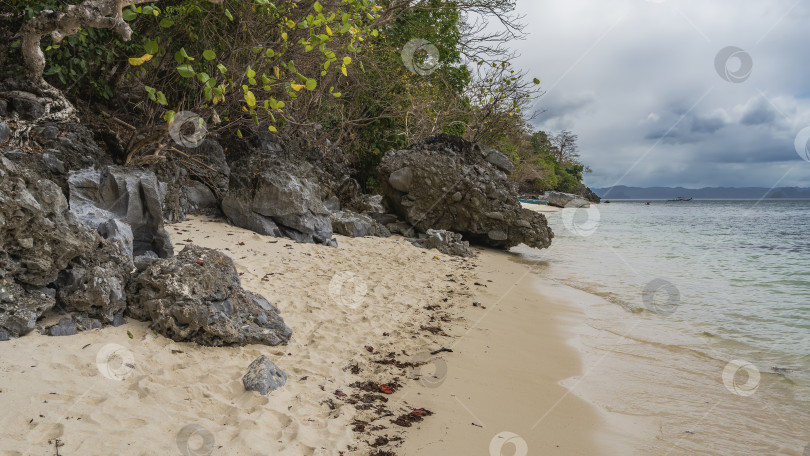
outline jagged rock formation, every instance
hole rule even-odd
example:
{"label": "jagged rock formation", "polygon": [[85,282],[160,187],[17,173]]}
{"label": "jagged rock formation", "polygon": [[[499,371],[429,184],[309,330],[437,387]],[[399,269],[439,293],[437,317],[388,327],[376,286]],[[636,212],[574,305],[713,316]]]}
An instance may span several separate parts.
{"label": "jagged rock formation", "polygon": [[4,157],[0,157],[0,245],[4,246],[0,252],[0,339],[22,336],[35,328],[36,320],[59,301],[69,311],[78,311],[107,323],[114,323],[123,313],[123,286],[129,278],[126,262],[119,259],[126,254],[117,245],[104,240],[97,232],[78,221],[68,209],[68,204],[59,187],[54,183],[19,167]]}
{"label": "jagged rock formation", "polygon": [[322,199],[322,189],[318,183],[307,175],[311,165],[303,164],[275,155],[265,154],[243,157],[232,165],[229,189],[222,202],[222,210],[233,224],[262,234],[279,237],[286,236],[300,242],[313,243],[325,243],[332,239],[332,226],[330,218],[330,211],[326,208]]}
{"label": "jagged rock formation", "polygon": [[522,243],[532,247],[544,248],[549,246],[553,235],[543,215],[521,207],[514,187],[507,178],[511,168],[506,157],[492,149],[475,145],[457,137],[438,135],[404,150],[387,152],[379,167],[380,182],[386,200],[399,216],[423,233],[430,229],[454,231],[461,234],[471,242],[506,249]]}
{"label": "jagged rock formation", "polygon": [[450,255],[466,257],[473,257],[475,253],[471,250],[467,241],[463,241],[460,234],[444,230],[436,230],[430,229],[423,235],[421,235],[419,240],[413,242],[414,246],[427,249],[435,249],[445,254]]}
{"label": "jagged rock formation", "polygon": [[176,257],[168,259],[156,259],[132,279],[127,288],[128,296],[128,314],[134,318],[152,322],[150,327],[159,333],[176,341],[190,341],[209,346],[257,344],[271,345],[286,344],[292,333],[279,314],[279,310],[260,295],[243,289],[231,258],[217,251],[193,245],[187,245]]}

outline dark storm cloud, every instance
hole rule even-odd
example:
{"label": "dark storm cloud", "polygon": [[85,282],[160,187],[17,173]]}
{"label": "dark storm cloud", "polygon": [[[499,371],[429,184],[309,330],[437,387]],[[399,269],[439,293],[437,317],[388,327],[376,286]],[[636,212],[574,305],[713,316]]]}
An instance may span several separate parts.
{"label": "dark storm cloud", "polygon": [[[810,59],[806,59],[805,45],[810,39],[810,4],[793,0],[761,2],[755,0],[669,1],[621,0],[609,3],[596,0],[569,0],[561,2],[518,1],[519,11],[525,13],[529,40],[514,45],[522,55],[519,65],[542,80],[547,93],[537,106],[545,111],[533,121],[538,129],[556,131],[569,128],[579,135],[582,158],[595,172],[585,178],[591,186],[627,185],[748,186],[770,186],[781,179],[780,185],[810,186],[810,163],[802,161],[792,145],[798,132],[810,124]],[[719,75],[715,60],[720,50],[733,44],[751,56],[752,67],[750,74],[738,72],[741,60],[733,58],[721,63]]]}

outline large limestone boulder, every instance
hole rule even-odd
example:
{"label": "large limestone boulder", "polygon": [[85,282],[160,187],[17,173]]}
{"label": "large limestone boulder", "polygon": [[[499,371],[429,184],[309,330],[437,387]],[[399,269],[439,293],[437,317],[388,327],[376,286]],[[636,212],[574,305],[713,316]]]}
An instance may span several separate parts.
{"label": "large limestone boulder", "polygon": [[123,288],[129,277],[132,262],[119,246],[104,239],[94,230],[79,221],[68,209],[68,204],[58,185],[12,163],[4,157],[0,157],[0,271],[0,340],[24,335],[35,328],[37,319],[58,302],[65,310],[78,312],[84,317],[98,319],[100,323],[113,323],[121,318],[124,309]]}
{"label": "large limestone boulder", "polygon": [[330,218],[330,211],[326,208],[322,199],[324,193],[318,183],[307,176],[308,172],[305,165],[270,155],[246,156],[232,166],[229,190],[222,202],[222,209],[224,213],[233,224],[265,235],[289,237],[299,242],[312,243],[327,243],[332,237],[332,224]]}
{"label": "large limestone boulder", "polygon": [[188,244],[176,257],[168,259],[156,259],[132,279],[127,287],[129,315],[136,319],[152,322],[150,327],[159,333],[176,341],[191,341],[208,346],[259,344],[270,345],[287,344],[292,332],[279,315],[279,310],[260,295],[243,289],[231,258],[214,250]]}
{"label": "large limestone boulder", "polygon": [[438,135],[404,150],[387,152],[378,168],[383,192],[390,207],[419,232],[424,233],[429,229],[446,230],[459,233],[471,242],[506,249],[522,243],[532,247],[545,248],[549,246],[553,235],[543,214],[521,208],[516,191],[507,177],[512,168],[507,164],[508,158],[493,149],[482,147],[449,135]]}
{"label": "large limestone boulder", "polygon": [[549,191],[539,196],[539,199],[546,201],[552,206],[564,208],[588,208],[590,205],[589,201],[578,195],[568,193],[553,191]]}

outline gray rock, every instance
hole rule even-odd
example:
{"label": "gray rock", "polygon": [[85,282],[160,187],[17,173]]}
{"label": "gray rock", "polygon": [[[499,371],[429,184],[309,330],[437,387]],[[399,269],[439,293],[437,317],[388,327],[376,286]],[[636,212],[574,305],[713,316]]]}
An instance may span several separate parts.
{"label": "gray rock", "polygon": [[147,268],[157,259],[160,258],[153,252],[149,251],[141,255],[134,257],[133,261],[135,269],[139,272],[141,272]]}
{"label": "gray rock", "polygon": [[388,237],[391,235],[390,231],[384,226],[378,223],[369,216],[346,211],[343,211],[332,214],[331,218],[333,231],[340,234],[351,237],[362,237],[367,236]]}
{"label": "gray rock", "polygon": [[261,395],[265,395],[285,385],[287,380],[287,375],[276,365],[269,359],[266,356],[262,355],[251,363],[246,374],[243,377],[243,384],[246,390],[259,392]]}
{"label": "gray rock", "polygon": [[17,149],[12,149],[14,150],[5,151],[4,156],[10,159],[17,160],[21,159],[22,158],[24,154],[21,150]]}
{"label": "gray rock", "polygon": [[59,320],[58,324],[47,327],[44,331],[44,334],[51,336],[65,336],[74,335],[78,333],[76,325],[72,319],[68,317],[64,317]]}
{"label": "gray rock", "polygon": [[33,94],[25,93],[21,93],[12,99],[11,100],[13,110],[17,112],[21,119],[26,120],[37,120],[45,114],[45,107]]}
{"label": "gray rock", "polygon": [[[378,169],[383,194],[388,205],[406,222],[415,227],[416,232],[425,233],[428,229],[445,230],[461,234],[469,242],[507,249],[522,243],[531,247],[544,248],[549,246],[553,237],[544,215],[521,207],[514,187],[503,168],[508,168],[496,151],[478,146],[456,137],[437,135],[408,149],[386,153]],[[492,163],[487,158],[500,163],[500,167]],[[387,225],[392,232],[400,230]]]}
{"label": "gray rock", "polygon": [[152,251],[162,258],[170,257],[173,253],[173,248],[168,234],[163,226],[162,203],[165,196],[165,185],[159,183],[153,172],[143,170],[113,166],[108,166],[99,171],[88,169],[72,172],[67,180],[70,191],[70,209],[82,222],[96,230],[106,224],[101,230],[120,241],[128,241],[129,235],[123,227],[110,225],[109,220],[114,219],[124,222],[130,227],[133,247],[125,246],[125,250],[132,251],[134,255],[140,255],[147,251]]}
{"label": "gray rock", "polygon": [[413,177],[413,173],[410,167],[404,167],[395,171],[390,174],[387,180],[390,185],[395,189],[399,191],[407,193],[410,189],[412,185]]}
{"label": "gray rock", "polygon": [[4,117],[8,116],[8,105],[7,101],[0,99],[0,117]]}
{"label": "gray rock", "polygon": [[549,191],[539,196],[539,199],[547,201],[549,205],[564,208],[586,208],[590,207],[590,203],[585,199],[577,195],[566,193],[553,191]]}
{"label": "gray rock", "polygon": [[436,249],[445,254],[464,257],[470,257],[474,256],[474,252],[470,248],[468,242],[462,240],[462,235],[444,230],[437,230],[429,229],[422,239],[418,240],[412,243],[418,247],[428,249]]}
{"label": "gray rock", "polygon": [[322,243],[332,238],[332,228],[329,211],[323,204],[321,187],[306,175],[311,171],[312,165],[282,159],[277,157],[259,155],[245,157],[234,164],[228,192],[222,203],[223,211],[233,224],[265,234],[273,231],[270,222],[276,225],[282,234],[299,242]]}
{"label": "gray rock", "polygon": [[6,338],[1,340],[23,336],[35,329],[37,319],[46,311],[54,307],[55,303],[55,293],[53,289],[45,288],[28,290],[18,284],[0,280],[0,333],[4,334]]}
{"label": "gray rock", "polygon": [[191,181],[185,188],[185,194],[189,204],[189,211],[194,212],[207,209],[214,209],[218,207],[217,199],[213,191],[204,184],[198,181]]}
{"label": "gray rock", "polygon": [[190,341],[209,346],[259,344],[270,345],[287,344],[292,332],[284,323],[277,309],[261,296],[243,289],[237,272],[231,259],[218,251],[193,245],[187,245],[175,258],[154,260],[148,267],[133,278],[127,287],[128,303],[128,314],[134,318],[145,321],[151,321],[150,327],[159,333],[176,341]]}
{"label": "gray rock", "polygon": [[497,150],[486,147],[479,146],[486,153],[485,160],[507,174],[511,174],[514,168],[514,166],[509,158],[505,155]]}
{"label": "gray rock", "polygon": [[1,121],[0,122],[0,145],[4,144],[9,138],[11,134],[11,131],[9,126],[5,123]]}
{"label": "gray rock", "polygon": [[55,156],[51,153],[45,153],[41,156],[45,165],[51,172],[63,174],[65,173],[65,164]]}

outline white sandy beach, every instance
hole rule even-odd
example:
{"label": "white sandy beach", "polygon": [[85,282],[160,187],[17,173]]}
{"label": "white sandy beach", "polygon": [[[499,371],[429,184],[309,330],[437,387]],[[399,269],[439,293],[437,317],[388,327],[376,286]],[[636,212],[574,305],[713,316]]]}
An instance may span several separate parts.
{"label": "white sandy beach", "polygon": [[[581,373],[581,358],[568,342],[583,317],[575,304],[541,298],[536,287],[544,285],[508,253],[481,251],[475,259],[463,259],[413,247],[404,239],[341,238],[337,249],[266,237],[204,217],[169,226],[177,251],[189,242],[223,251],[232,256],[246,288],[261,293],[277,307],[294,333],[289,346],[268,347],[212,348],[176,342],[155,334],[141,321],[58,339],[33,333],[0,345],[0,406],[4,411],[0,427],[1,455],[54,454],[58,444],[60,454],[282,454],[286,455],[367,454],[375,443],[398,454],[485,454],[511,432],[523,439],[530,454],[612,454],[605,442],[622,443],[595,408],[567,391],[559,382]],[[265,397],[244,390],[241,378],[250,362],[265,353],[288,374],[287,385]],[[387,401],[366,408],[347,403],[358,380],[397,385]],[[411,415],[416,409],[434,413],[408,428],[391,423],[398,415]],[[423,366],[409,369],[373,362],[388,359],[428,362]],[[116,356],[96,359],[107,345],[118,344],[128,367]],[[441,347],[454,352],[428,355]]]}

